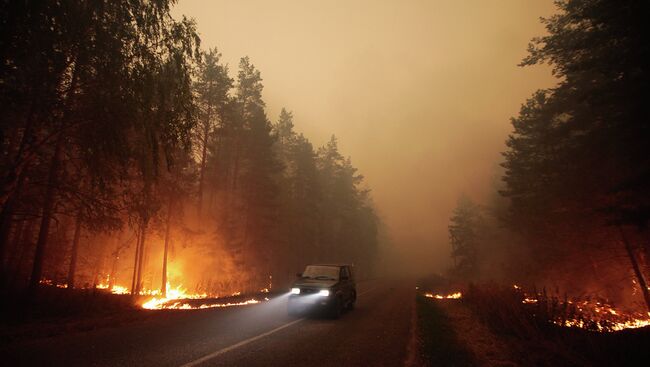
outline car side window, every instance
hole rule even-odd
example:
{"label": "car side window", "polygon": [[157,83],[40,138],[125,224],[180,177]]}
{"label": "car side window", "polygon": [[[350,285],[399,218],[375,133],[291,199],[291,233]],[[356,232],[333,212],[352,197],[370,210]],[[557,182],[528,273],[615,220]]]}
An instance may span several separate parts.
{"label": "car side window", "polygon": [[350,277],[350,273],[349,275],[348,268],[346,267],[342,267],[341,270],[341,277],[347,277],[349,279]]}

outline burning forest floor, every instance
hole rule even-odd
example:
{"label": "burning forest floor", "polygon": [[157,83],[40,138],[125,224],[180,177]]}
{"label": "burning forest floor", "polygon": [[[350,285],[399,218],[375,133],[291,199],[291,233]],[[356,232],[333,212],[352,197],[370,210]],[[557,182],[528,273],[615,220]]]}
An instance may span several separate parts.
{"label": "burning forest floor", "polygon": [[650,351],[647,347],[650,342],[650,317],[638,314],[624,314],[610,306],[599,301],[560,300],[540,292],[536,294],[526,293],[519,287],[478,286],[466,287],[462,292],[445,287],[439,293],[420,285],[417,303],[422,364],[433,365],[524,366],[591,366],[638,365],[638,361],[647,361],[650,357]]}
{"label": "burning forest floor", "polygon": [[132,296],[123,288],[116,288],[112,292],[103,286],[87,289],[67,289],[46,284],[40,288],[37,297],[28,303],[23,293],[4,294],[0,303],[0,346],[27,340],[31,340],[130,324],[163,318],[172,318],[192,310],[199,312],[206,309],[245,306],[267,301],[276,295],[265,289],[253,294],[245,294],[237,293],[222,297],[212,297],[206,294],[187,294],[179,289],[170,289],[166,298],[157,293]]}

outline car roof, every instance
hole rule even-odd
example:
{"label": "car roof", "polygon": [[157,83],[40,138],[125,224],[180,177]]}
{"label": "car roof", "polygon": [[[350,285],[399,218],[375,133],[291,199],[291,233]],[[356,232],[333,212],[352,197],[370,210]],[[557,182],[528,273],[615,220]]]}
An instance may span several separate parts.
{"label": "car roof", "polygon": [[350,267],[352,266],[351,264],[337,263],[339,264],[329,263],[327,264],[308,264],[308,266],[324,266],[337,267],[341,267],[346,266]]}

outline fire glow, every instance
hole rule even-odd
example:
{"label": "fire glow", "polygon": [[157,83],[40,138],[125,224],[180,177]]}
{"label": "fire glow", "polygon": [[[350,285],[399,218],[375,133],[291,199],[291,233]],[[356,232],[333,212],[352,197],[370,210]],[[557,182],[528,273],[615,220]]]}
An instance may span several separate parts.
{"label": "fire glow", "polygon": [[[553,307],[562,307],[570,311],[568,313],[569,317],[556,317],[549,321],[560,326],[586,329],[601,332],[613,332],[628,329],[634,329],[650,326],[650,312],[645,315],[638,312],[624,312],[601,300],[565,300],[563,304],[554,305]],[[548,307],[549,304],[556,302],[545,298],[543,294],[529,294],[524,292],[520,286],[514,285],[514,289],[523,296],[521,303],[534,307]]]}
{"label": "fire glow", "polygon": [[[162,297],[161,290],[150,290],[146,289],[140,292],[140,295],[153,296],[152,298],[141,305],[142,308],[152,310],[172,309],[179,310],[218,308],[241,306],[256,304],[270,300],[267,298],[260,300],[253,298],[244,301],[219,303],[206,302],[198,305],[194,305],[195,302],[188,302],[188,300],[194,300],[203,299],[207,300],[211,298],[207,293],[194,293],[196,294],[187,293],[182,286],[172,287],[168,282],[167,287],[166,297]],[[103,283],[96,286],[99,289],[109,290],[112,294],[130,294],[129,288],[117,285],[110,286],[107,284]],[[240,291],[232,293],[233,297],[241,295]],[[262,289],[261,293],[269,293],[268,289]]]}
{"label": "fire glow", "polygon": [[441,299],[458,299],[462,298],[462,293],[460,292],[456,292],[451,294],[443,295],[439,294],[435,294],[427,292],[423,295],[428,298]]}
{"label": "fire glow", "polygon": [[185,310],[194,309],[221,308],[225,307],[242,306],[261,303],[261,301],[254,299],[252,299],[240,302],[216,303],[202,304],[198,306],[193,306],[186,302],[178,301],[174,303],[172,298],[172,300],[165,298],[154,298],[147,302],[142,305],[143,308],[152,310],[169,309]]}

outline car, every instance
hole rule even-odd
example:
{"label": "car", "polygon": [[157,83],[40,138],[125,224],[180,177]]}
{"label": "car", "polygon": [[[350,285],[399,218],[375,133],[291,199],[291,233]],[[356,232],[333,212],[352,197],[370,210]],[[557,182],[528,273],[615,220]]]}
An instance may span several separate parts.
{"label": "car", "polygon": [[357,295],[353,267],[347,264],[315,264],[306,266],[305,270],[297,275],[298,279],[292,284],[287,306],[287,311],[290,316],[295,316],[305,312],[324,311],[332,318],[338,318],[343,311],[354,309]]}

